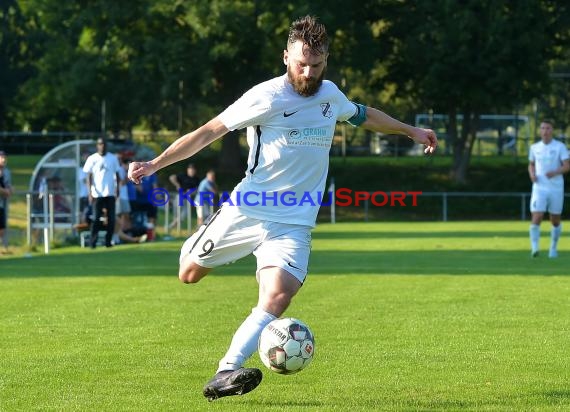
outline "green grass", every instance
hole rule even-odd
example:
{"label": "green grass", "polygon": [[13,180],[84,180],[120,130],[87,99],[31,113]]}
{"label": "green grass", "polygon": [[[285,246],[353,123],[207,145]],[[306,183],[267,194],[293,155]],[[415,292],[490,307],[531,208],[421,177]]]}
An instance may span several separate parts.
{"label": "green grass", "polygon": [[[176,280],[179,241],[117,247],[111,250],[55,249],[51,255],[1,259],[0,265],[0,411],[58,410],[63,411],[219,410],[248,411],[494,410],[568,410],[570,406],[570,364],[567,351],[570,320],[569,241],[561,239],[559,259],[529,258],[526,222],[478,223],[409,223],[321,225],[315,230],[309,278],[286,314],[307,321],[316,335],[316,358],[309,368],[294,376],[282,376],[266,371],[261,386],[250,394],[209,403],[200,395],[203,384],[210,378],[234,331],[255,304],[257,293],[252,257],[220,268],[197,285],[183,285]],[[256,355],[247,365],[263,368]]]}
{"label": "green grass", "polygon": [[41,155],[14,155],[8,157],[8,167],[11,171],[12,175],[12,184],[15,190],[24,191],[28,190],[31,177],[36,166],[42,157]]}

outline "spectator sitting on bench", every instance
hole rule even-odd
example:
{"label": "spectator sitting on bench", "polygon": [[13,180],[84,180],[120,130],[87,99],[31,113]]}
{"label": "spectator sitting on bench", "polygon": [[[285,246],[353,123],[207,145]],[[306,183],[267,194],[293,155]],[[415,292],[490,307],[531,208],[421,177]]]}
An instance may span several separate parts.
{"label": "spectator sitting on bench", "polygon": [[140,227],[134,227],[132,226],[129,214],[122,214],[121,219],[117,219],[115,230],[115,243],[143,243],[147,241],[148,237],[146,233],[146,228]]}

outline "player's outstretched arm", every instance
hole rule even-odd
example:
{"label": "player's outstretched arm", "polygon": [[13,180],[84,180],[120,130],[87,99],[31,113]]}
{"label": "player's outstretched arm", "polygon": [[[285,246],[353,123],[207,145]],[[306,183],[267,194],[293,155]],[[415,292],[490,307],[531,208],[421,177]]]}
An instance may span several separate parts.
{"label": "player's outstretched arm", "polygon": [[379,110],[371,107],[366,107],[366,120],[361,126],[369,130],[386,134],[402,134],[408,136],[417,143],[425,146],[425,153],[433,153],[437,146],[437,137],[434,131],[430,129],[425,129],[412,126],[399,121]]}
{"label": "player's outstretched arm", "polygon": [[194,131],[180,137],[174,142],[162,153],[154,159],[148,162],[134,162],[130,163],[128,173],[128,178],[135,183],[139,184],[142,177],[148,176],[169,165],[192,156],[211,143],[226,134],[229,130],[222,124],[220,120],[216,117]]}

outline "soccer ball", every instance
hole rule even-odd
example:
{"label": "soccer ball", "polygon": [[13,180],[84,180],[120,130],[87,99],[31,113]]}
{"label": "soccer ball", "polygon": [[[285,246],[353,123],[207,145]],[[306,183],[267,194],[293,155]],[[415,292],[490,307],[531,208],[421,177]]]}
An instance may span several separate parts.
{"label": "soccer ball", "polygon": [[313,358],[315,350],[315,345],[314,336],[308,326],[299,320],[294,318],[282,318],[270,322],[262,331],[259,340],[258,349],[261,360],[266,367],[275,372],[282,374],[293,374],[300,371],[309,365]]}

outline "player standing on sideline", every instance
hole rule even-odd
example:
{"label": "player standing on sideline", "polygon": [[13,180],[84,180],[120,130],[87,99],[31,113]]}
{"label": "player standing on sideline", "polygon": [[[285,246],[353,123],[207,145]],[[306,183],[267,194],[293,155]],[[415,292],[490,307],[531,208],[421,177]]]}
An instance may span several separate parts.
{"label": "player standing on sideline", "polygon": [[[181,137],[156,158],[148,162],[135,162],[130,165],[129,178],[137,184],[143,177],[175,162],[188,158],[232,130],[247,128],[247,138],[250,149],[245,177],[235,188],[228,201],[213,215],[212,219],[185,242],[181,250],[179,277],[185,283],[197,283],[213,268],[253,253],[257,259],[256,277],[259,285],[259,302],[235,333],[227,352],[220,362],[216,375],[204,386],[203,395],[211,400],[224,396],[244,394],[254,389],[262,379],[262,372],[255,368],[242,368],[243,363],[256,351],[259,334],[268,323],[282,315],[304,282],[307,272],[312,229],[315,225],[319,205],[308,202],[294,206],[274,204],[270,194],[293,192],[298,199],[306,193],[318,200],[318,192],[323,193],[329,164],[329,152],[337,121],[345,121],[372,131],[408,135],[417,143],[426,145],[426,153],[432,153],[437,145],[437,138],[432,130],[418,128],[399,122],[379,110],[349,101],[333,82],[324,80],[327,64],[329,42],[325,27],[313,17],[307,15],[291,25],[283,60],[288,73],[253,87],[218,116],[196,130]],[[270,195],[267,204],[239,203],[239,195],[249,191]]]}
{"label": "player standing on sideline", "polygon": [[96,142],[97,152],[89,156],[86,160],[83,170],[87,175],[87,182],[89,190],[89,198],[93,208],[94,217],[91,226],[90,241],[92,250],[96,248],[99,231],[102,225],[101,220],[103,216],[103,209],[106,209],[107,217],[105,245],[108,248],[112,247],[112,241],[115,225],[115,212],[116,200],[119,196],[119,186],[120,178],[119,171],[120,167],[118,159],[114,154],[107,152],[107,141],[103,138],[98,138]]}
{"label": "player standing on sideline", "polygon": [[569,155],[566,146],[559,141],[553,139],[553,120],[543,120],[540,125],[540,131],[541,141],[531,145],[529,153],[529,163],[528,170],[532,186],[532,191],[530,203],[530,210],[532,215],[530,228],[531,256],[536,258],[539,253],[540,226],[545,212],[549,211],[550,219],[552,224],[549,257],[553,258],[557,257],[557,245],[562,228],[561,221],[564,199],[564,183],[563,174],[567,173],[570,169]]}
{"label": "player standing on sideline", "polygon": [[8,237],[7,233],[8,207],[9,199],[13,192],[11,181],[11,173],[7,166],[7,156],[4,151],[0,150],[0,238],[2,238],[3,252],[8,253]]}

